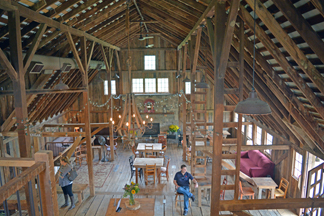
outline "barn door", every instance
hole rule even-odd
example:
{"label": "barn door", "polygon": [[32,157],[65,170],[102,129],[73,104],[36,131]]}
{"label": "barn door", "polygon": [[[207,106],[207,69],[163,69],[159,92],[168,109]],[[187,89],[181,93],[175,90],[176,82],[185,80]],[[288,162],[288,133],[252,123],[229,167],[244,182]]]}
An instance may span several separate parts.
{"label": "barn door", "polygon": [[[323,163],[309,171],[308,174],[307,188],[306,195],[307,198],[323,198],[324,196],[324,163]],[[308,215],[313,216],[320,216],[324,215],[324,209],[322,208],[311,208],[307,209],[304,209],[304,212],[308,213]]]}

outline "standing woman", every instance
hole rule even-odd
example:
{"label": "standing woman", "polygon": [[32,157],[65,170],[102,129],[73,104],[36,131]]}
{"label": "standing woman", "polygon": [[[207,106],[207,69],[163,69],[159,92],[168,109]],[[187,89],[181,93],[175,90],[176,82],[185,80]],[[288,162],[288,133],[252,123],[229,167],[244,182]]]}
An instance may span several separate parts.
{"label": "standing woman", "polygon": [[73,195],[72,191],[72,187],[73,181],[70,181],[68,178],[69,173],[72,169],[72,165],[70,164],[69,160],[66,156],[62,156],[60,160],[60,164],[61,164],[59,172],[60,177],[59,178],[59,187],[60,185],[62,189],[64,194],[65,200],[65,204],[62,205],[61,208],[67,207],[68,205],[68,196],[70,196],[71,204],[70,208],[68,210],[75,208],[75,204]]}

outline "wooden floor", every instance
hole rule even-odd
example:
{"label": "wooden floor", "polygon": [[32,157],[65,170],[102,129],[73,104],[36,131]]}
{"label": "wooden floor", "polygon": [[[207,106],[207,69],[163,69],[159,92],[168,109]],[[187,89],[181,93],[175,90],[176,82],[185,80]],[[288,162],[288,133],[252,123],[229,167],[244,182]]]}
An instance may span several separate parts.
{"label": "wooden floor", "polygon": [[[123,194],[123,187],[126,183],[130,183],[130,169],[128,159],[132,154],[131,150],[127,149],[123,150],[120,144],[117,151],[118,156],[114,162],[115,165],[113,170],[108,177],[103,187],[99,188],[96,188],[96,195],[93,197],[89,197],[89,188],[85,192],[85,198],[81,205],[77,203],[76,208],[68,212],[67,209],[60,209],[60,216],[67,216],[73,215],[82,216],[82,215],[89,216],[104,216],[107,210],[108,204],[111,199],[116,199],[116,204]],[[151,185],[145,187],[143,182],[140,182],[141,190],[135,198],[155,198],[155,215],[161,216],[178,215],[182,215],[183,206],[183,202],[179,202],[177,207],[175,207],[173,178],[175,173],[180,170],[180,166],[184,163],[182,160],[182,149],[175,144],[169,144],[166,153],[167,157],[171,158],[169,169],[170,169],[170,177],[169,182],[163,179],[160,184],[155,186]],[[189,215],[195,216],[206,215],[210,215],[210,204],[206,199],[202,199],[202,206],[200,209],[197,205],[197,201],[193,202],[188,214]],[[249,211],[250,214],[264,216],[291,215],[296,215],[287,210],[256,210],[254,211]],[[233,191],[226,191],[225,199],[233,199]],[[59,207],[63,204],[64,200],[63,195],[59,193],[58,197]],[[211,174],[211,164],[208,164],[207,174]],[[222,212],[222,214],[229,214],[229,212]],[[98,162],[98,158],[96,158],[94,163]],[[135,181],[135,177],[133,177],[132,181]],[[188,167],[188,171],[190,171],[190,167]]]}

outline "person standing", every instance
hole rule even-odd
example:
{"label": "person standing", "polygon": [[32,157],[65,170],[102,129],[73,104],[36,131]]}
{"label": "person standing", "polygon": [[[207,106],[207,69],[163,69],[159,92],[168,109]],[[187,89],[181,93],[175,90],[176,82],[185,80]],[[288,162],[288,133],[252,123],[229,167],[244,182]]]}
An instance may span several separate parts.
{"label": "person standing", "polygon": [[195,197],[192,193],[189,192],[189,179],[194,183],[196,188],[198,187],[198,182],[193,177],[190,173],[187,172],[187,170],[186,165],[181,165],[181,171],[177,172],[174,177],[174,181],[175,187],[178,193],[180,193],[184,195],[184,210],[183,215],[187,215],[188,214],[188,210],[189,198],[191,198],[194,203]]}
{"label": "person standing", "polygon": [[66,156],[62,156],[60,160],[60,164],[61,164],[59,171],[59,187],[60,185],[63,191],[65,200],[65,204],[62,205],[61,208],[64,208],[68,206],[68,199],[70,196],[71,204],[71,205],[69,209],[68,210],[75,208],[75,204],[74,197],[72,191],[72,189],[73,181],[70,181],[68,178],[69,173],[72,169],[72,165],[70,164],[69,160]]}

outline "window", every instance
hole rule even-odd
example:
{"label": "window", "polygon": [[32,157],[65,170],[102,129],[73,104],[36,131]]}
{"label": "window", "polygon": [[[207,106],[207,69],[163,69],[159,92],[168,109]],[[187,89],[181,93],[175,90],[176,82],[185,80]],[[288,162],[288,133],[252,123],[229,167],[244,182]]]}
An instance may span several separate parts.
{"label": "window", "polygon": [[146,78],[145,81],[145,92],[156,92],[156,79],[154,78]]}
{"label": "window", "polygon": [[156,70],[156,56],[154,55],[145,55],[144,58],[144,69],[147,70]]}
{"label": "window", "polygon": [[132,91],[138,93],[143,93],[143,79],[132,79]]}
{"label": "window", "polygon": [[262,141],[262,128],[261,128],[257,126],[257,132],[256,143],[254,144],[261,145]]}
{"label": "window", "polygon": [[168,78],[158,78],[158,92],[169,92],[169,82]]}
{"label": "window", "polygon": [[108,80],[104,80],[104,95],[108,95],[109,94],[108,89]]}
{"label": "window", "polygon": [[234,115],[234,122],[238,122],[238,114],[236,112]]}
{"label": "window", "polygon": [[185,94],[191,94],[191,82],[185,82]]}
{"label": "window", "polygon": [[247,137],[251,139],[252,139],[253,127],[251,124],[249,125],[248,126],[248,132]]}
{"label": "window", "polygon": [[112,95],[116,95],[116,80],[111,80],[111,93]]}
{"label": "window", "polygon": [[[242,132],[244,135],[245,129],[245,125],[242,125]],[[242,122],[245,122],[245,118],[243,116],[242,118]]]}
{"label": "window", "polygon": [[295,177],[298,179],[301,175],[302,167],[302,162],[303,158],[302,155],[297,152],[294,153],[296,153],[295,156],[294,168],[293,175]]}
{"label": "window", "polygon": [[[273,143],[273,136],[271,134],[267,133],[266,137],[267,137],[266,141],[266,145],[272,145]],[[269,154],[271,154],[271,149],[266,149],[265,152]]]}
{"label": "window", "polygon": [[[111,80],[111,93],[112,95],[116,95],[116,82],[115,80]],[[109,93],[108,87],[109,88],[108,84],[108,80],[105,80],[104,83],[104,95],[108,95]]]}

